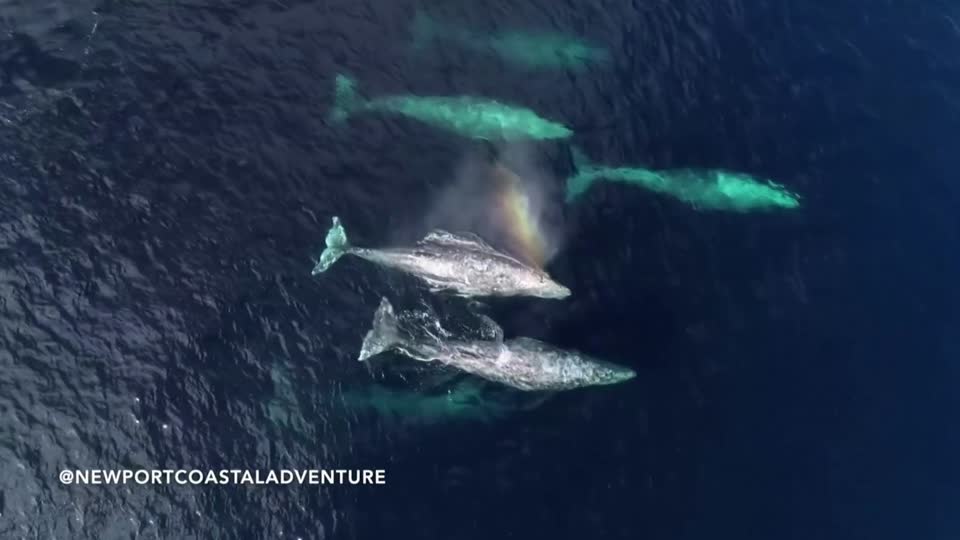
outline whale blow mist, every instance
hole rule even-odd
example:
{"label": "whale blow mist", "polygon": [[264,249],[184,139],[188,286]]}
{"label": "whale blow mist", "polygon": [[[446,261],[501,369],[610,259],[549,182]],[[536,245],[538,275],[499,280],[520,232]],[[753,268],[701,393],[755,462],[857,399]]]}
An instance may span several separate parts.
{"label": "whale blow mist", "polygon": [[545,266],[560,249],[562,237],[561,203],[554,178],[539,160],[534,146],[523,143],[509,143],[495,149],[492,154],[475,151],[468,152],[457,167],[453,181],[438,197],[424,219],[426,228],[439,228],[451,231],[466,231],[475,233],[491,244],[526,262],[539,267]]}

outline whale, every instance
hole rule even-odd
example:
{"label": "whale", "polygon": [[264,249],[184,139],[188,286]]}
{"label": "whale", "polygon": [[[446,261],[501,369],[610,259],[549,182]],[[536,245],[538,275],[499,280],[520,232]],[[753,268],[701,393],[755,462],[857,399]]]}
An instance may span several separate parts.
{"label": "whale", "polygon": [[328,122],[332,125],[342,125],[353,115],[363,112],[376,112],[407,117],[428,125],[448,131],[469,139],[489,141],[534,140],[553,140],[570,138],[574,131],[559,122],[544,118],[531,109],[477,96],[436,96],[390,95],[366,99],[360,92],[356,80],[346,74],[336,74],[334,81],[334,103],[328,113]]}
{"label": "whale", "polygon": [[550,299],[563,299],[571,294],[570,289],[554,280],[544,271],[497,250],[473,233],[453,233],[438,229],[433,230],[412,247],[376,249],[351,246],[339,217],[334,216],[325,240],[326,246],[311,273],[315,276],[326,271],[341,257],[349,254],[382,266],[398,270],[419,278],[434,294],[443,292],[463,297],[494,297],[527,296]]}
{"label": "whale", "polygon": [[571,35],[553,32],[520,31],[507,29],[492,33],[481,33],[456,25],[450,21],[432,17],[423,11],[417,11],[410,25],[413,38],[412,51],[422,51],[429,45],[446,48],[455,44],[465,49],[484,54],[491,54],[518,68],[537,70],[568,70],[573,72],[582,71],[591,66],[611,65],[612,58],[608,50]]}
{"label": "whale", "polygon": [[395,351],[415,360],[426,362],[438,362],[487,380],[525,391],[559,391],[591,386],[618,384],[634,378],[636,373],[630,368],[593,358],[581,352],[559,348],[545,342],[527,337],[504,340],[502,329],[487,317],[487,326],[494,329],[494,337],[490,339],[458,340],[449,338],[450,334],[444,330],[435,314],[425,311],[411,311],[399,317],[388,299],[383,297],[375,313],[371,328],[365,335],[358,359],[364,361],[388,351]]}
{"label": "whale", "polygon": [[566,202],[572,203],[587,193],[593,184],[602,181],[639,186],[655,193],[667,196],[686,203],[695,209],[736,212],[742,213],[777,209],[790,210],[800,208],[800,197],[780,184],[743,173],[717,169],[692,169],[688,168],[659,170],[642,167],[608,166],[593,163],[582,150],[574,146],[571,150],[575,173],[566,180]]}

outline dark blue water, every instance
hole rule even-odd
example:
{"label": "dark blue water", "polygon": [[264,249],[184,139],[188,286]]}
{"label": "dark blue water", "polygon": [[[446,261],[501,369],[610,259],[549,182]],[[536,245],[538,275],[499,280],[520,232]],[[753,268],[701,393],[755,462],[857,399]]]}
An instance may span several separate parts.
{"label": "dark blue water", "polygon": [[[0,1],[0,344],[0,537],[15,538],[383,538],[946,539],[958,535],[958,323],[956,278],[960,273],[956,137],[960,123],[960,11],[950,2],[847,1],[831,2],[436,2],[421,5],[474,28],[523,27],[569,31],[605,43],[616,52],[613,68],[580,74],[517,74],[498,61],[448,47],[419,58],[404,53],[413,2],[232,1],[31,3]],[[598,161],[659,167],[727,167],[777,179],[805,197],[799,212],[746,215],[701,212],[629,186],[601,185],[559,215],[566,235],[549,271],[576,292],[568,301],[517,300],[490,307],[509,335],[529,335],[626,363],[639,375],[623,386],[569,392],[495,422],[400,426],[333,406],[342,391],[393,377],[390,384],[420,386],[430,373],[398,378],[355,362],[359,344],[381,295],[416,303],[427,293],[406,278],[346,259],[320,280],[308,274],[332,215],[343,216],[357,245],[383,245],[416,238],[471,144],[412,121],[365,115],[336,130],[325,125],[335,72],[348,71],[371,93],[474,94],[520,103],[574,127],[575,141]],[[214,468],[268,469],[384,468],[387,486],[63,486],[56,477],[61,469]],[[571,167],[565,144],[541,145],[558,184]]]}

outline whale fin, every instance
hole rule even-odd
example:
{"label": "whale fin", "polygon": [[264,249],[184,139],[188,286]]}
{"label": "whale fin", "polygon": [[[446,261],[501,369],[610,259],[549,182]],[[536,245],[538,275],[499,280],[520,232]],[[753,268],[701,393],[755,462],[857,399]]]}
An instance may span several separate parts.
{"label": "whale fin", "polygon": [[587,191],[591,185],[598,177],[594,173],[595,165],[579,147],[571,145],[570,149],[574,172],[567,180],[566,187],[566,198],[567,202],[571,202]]}
{"label": "whale fin", "polygon": [[371,329],[367,333],[364,338],[358,360],[365,361],[369,358],[395,348],[404,343],[399,330],[397,317],[391,304],[387,298],[383,297],[375,313]]}
{"label": "whale fin", "polygon": [[325,240],[326,246],[311,272],[312,276],[327,271],[340,257],[348,252],[350,248],[346,233],[338,217],[334,216],[332,219],[332,226],[328,231]]}
{"label": "whale fin", "polygon": [[365,105],[365,100],[359,93],[357,89],[357,83],[352,77],[342,74],[337,74],[334,82],[335,88],[334,103],[328,114],[328,121],[335,124],[344,122],[351,114]]}
{"label": "whale fin", "polygon": [[587,169],[593,168],[593,163],[583,150],[577,146],[571,145],[570,150],[574,169],[578,172]]}

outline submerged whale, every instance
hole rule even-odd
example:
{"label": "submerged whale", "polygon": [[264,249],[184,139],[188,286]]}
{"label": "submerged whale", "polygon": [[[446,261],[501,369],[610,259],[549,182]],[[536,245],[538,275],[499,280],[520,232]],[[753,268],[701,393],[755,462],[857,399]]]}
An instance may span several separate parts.
{"label": "submerged whale", "polygon": [[467,49],[483,53],[491,53],[514,66],[533,69],[548,69],[580,71],[594,64],[610,64],[611,56],[608,50],[573,36],[560,33],[505,30],[489,34],[477,32],[454,24],[450,21],[434,18],[419,10],[411,23],[411,32],[414,39],[412,50],[420,50],[435,42],[438,46],[447,47],[451,44],[457,44]]}
{"label": "submerged whale", "polygon": [[328,114],[328,120],[334,124],[340,124],[356,113],[373,111],[400,115],[477,140],[542,140],[565,139],[573,135],[573,131],[561,123],[542,117],[531,109],[475,96],[432,96],[392,95],[366,99],[357,89],[357,82],[347,75],[339,74],[335,78],[335,102]]}
{"label": "submerged whale", "polygon": [[573,147],[571,151],[576,173],[567,179],[566,200],[571,203],[586,193],[593,184],[600,181],[617,182],[640,186],[653,192],[669,196],[686,203],[697,209],[703,209],[738,212],[746,212],[776,209],[795,209],[800,207],[799,196],[774,181],[759,179],[747,174],[717,169],[682,169],[658,170],[641,167],[607,166],[593,163],[580,149]]}
{"label": "submerged whale", "polygon": [[351,254],[372,262],[416,276],[426,283],[432,292],[448,291],[462,297],[487,296],[530,296],[555,299],[567,297],[572,293],[568,288],[556,282],[545,272],[498,251],[477,236],[470,233],[452,233],[435,229],[411,248],[372,249],[351,246],[339,218],[335,216],[326,237],[326,247],[312,271],[312,276],[324,272],[343,255]]}
{"label": "submerged whale", "polygon": [[561,349],[531,338],[523,337],[503,341],[502,329],[488,318],[486,323],[495,329],[496,339],[461,341],[449,339],[436,316],[427,312],[417,312],[404,320],[416,321],[416,328],[402,328],[398,317],[389,301],[383,298],[375,314],[371,330],[365,336],[359,357],[361,362],[386,351],[394,350],[419,361],[437,361],[488,380],[526,391],[557,391],[589,386],[615,384],[634,378],[636,373],[629,368],[595,359],[575,351]]}

